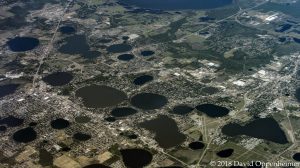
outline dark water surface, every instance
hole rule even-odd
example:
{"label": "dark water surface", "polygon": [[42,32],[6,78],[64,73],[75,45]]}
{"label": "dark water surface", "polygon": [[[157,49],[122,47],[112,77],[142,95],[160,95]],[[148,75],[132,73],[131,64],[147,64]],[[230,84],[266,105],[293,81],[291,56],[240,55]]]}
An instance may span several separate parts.
{"label": "dark water surface", "polygon": [[123,36],[122,39],[126,41],[131,37],[128,36]]}
{"label": "dark water surface", "polygon": [[224,107],[212,104],[202,104],[197,106],[196,105],[196,109],[201,112],[205,113],[207,116],[215,118],[217,117],[221,117],[225,116],[230,112],[229,109],[228,109]]}
{"label": "dark water surface", "polygon": [[286,136],[284,132],[280,127],[278,123],[272,118],[261,118],[253,121],[243,126],[240,125],[236,123],[230,123],[226,125],[222,128],[222,133],[231,137],[241,135],[245,135],[256,138],[260,139],[264,139],[270,141],[281,144],[285,144],[288,143],[287,137]]}
{"label": "dark water surface", "polygon": [[82,168],[111,168],[102,164],[92,164],[90,165],[85,166]]}
{"label": "dark water surface", "polygon": [[86,107],[93,108],[101,108],[113,106],[118,104],[127,99],[127,95],[124,92],[108,86],[102,85],[90,85],[79,89],[76,92],[76,97],[78,97],[82,98],[83,102],[83,103]]}
{"label": "dark water surface", "polygon": [[70,26],[63,26],[59,28],[59,31],[64,34],[72,34],[76,32],[76,29],[74,27]]}
{"label": "dark water surface", "polygon": [[300,153],[296,153],[291,157],[296,161],[300,161]]}
{"label": "dark water surface", "polygon": [[74,35],[69,37],[68,37],[64,39],[65,44],[61,46],[58,50],[59,52],[72,55],[77,54],[83,54],[89,51],[89,46],[87,42],[86,37],[83,35]]}
{"label": "dark water surface", "polygon": [[67,84],[73,79],[73,75],[71,73],[67,72],[55,72],[53,73],[48,75],[42,78],[43,81],[52,86],[62,86]]}
{"label": "dark water surface", "polygon": [[0,126],[0,132],[4,132],[8,129],[7,128],[6,126]]}
{"label": "dark water surface", "polygon": [[286,41],[286,37],[280,37],[279,36],[278,41],[282,43]]}
{"label": "dark water surface", "polygon": [[162,148],[170,148],[179,145],[185,141],[186,137],[185,135],[180,132],[176,122],[172,119],[165,115],[161,115],[156,118],[148,121],[145,121],[139,124],[139,126],[148,130],[155,133],[155,139]]}
{"label": "dark water surface", "polygon": [[203,16],[205,17],[200,17],[199,20],[200,22],[204,22],[213,21],[215,20],[215,18],[207,16]]}
{"label": "dark water surface", "polygon": [[115,117],[125,117],[131,115],[136,114],[138,111],[132,108],[128,107],[118,107],[120,108],[116,108],[111,111],[111,115]]}
{"label": "dark water surface", "polygon": [[114,44],[110,46],[107,48],[107,50],[108,52],[113,53],[118,53],[127,52],[132,50],[132,46],[128,44]]}
{"label": "dark water surface", "polygon": [[152,93],[141,93],[132,97],[130,101],[132,105],[138,108],[146,110],[150,110],[157,109],[161,108],[168,103],[168,102],[167,98],[161,95]]}
{"label": "dark water surface", "polygon": [[124,163],[126,167],[131,168],[141,168],[151,163],[153,155],[148,151],[143,149],[122,149],[124,150],[120,150],[122,157]]}
{"label": "dark water surface", "polygon": [[153,76],[149,75],[144,75],[140,76],[134,79],[133,83],[136,85],[142,85],[153,80],[154,79]]}
{"label": "dark water surface", "polygon": [[139,136],[135,134],[131,134],[127,136],[129,139],[137,139],[138,137]]}
{"label": "dark water surface", "polygon": [[37,126],[38,123],[36,122],[30,122],[29,125],[30,127],[34,127]]}
{"label": "dark water surface", "polygon": [[57,50],[60,52],[66,54],[74,55],[78,54],[84,57],[85,58],[92,59],[97,57],[101,55],[102,54],[98,51],[91,51],[85,35],[73,35],[69,37],[66,37],[64,40],[64,44]]}
{"label": "dark water surface", "polygon": [[300,39],[298,38],[293,38],[293,39],[296,43],[300,43]]}
{"label": "dark water surface", "polygon": [[220,151],[215,154],[220,157],[225,158],[229,157],[233,154],[234,150],[230,148],[231,149],[225,149]]}
{"label": "dark water surface", "polygon": [[134,55],[130,54],[122,54],[117,57],[117,58],[122,61],[129,61],[133,59],[134,57]]}
{"label": "dark water surface", "polygon": [[274,30],[277,32],[284,32],[290,29],[291,27],[292,29],[292,25],[290,24],[284,24],[282,25],[278,28]]}
{"label": "dark water surface", "polygon": [[70,124],[69,121],[66,120],[62,118],[57,118],[59,119],[56,119],[52,121],[51,122],[51,127],[55,129],[63,129],[69,127]]}
{"label": "dark water surface", "polygon": [[116,120],[116,118],[114,117],[106,117],[104,120],[108,122],[115,122]]}
{"label": "dark water surface", "polygon": [[205,145],[201,142],[197,141],[193,142],[192,141],[189,145],[189,148],[193,150],[196,150],[203,149]]}
{"label": "dark water surface", "polygon": [[193,111],[194,109],[194,108],[187,105],[178,105],[176,106],[172,109],[171,113],[181,115],[185,115]]}
{"label": "dark water surface", "polygon": [[21,129],[17,131],[13,134],[13,139],[17,142],[27,143],[32,141],[36,139],[37,138],[37,134],[35,130],[33,128],[29,127],[23,129]]}
{"label": "dark water surface", "polygon": [[141,55],[147,57],[147,56],[151,56],[156,53],[154,51],[146,50],[147,51],[143,51],[142,50]]}
{"label": "dark water surface", "polygon": [[29,37],[16,37],[12,39],[10,39],[7,43],[7,44],[10,50],[14,52],[23,52],[31,50],[35,48],[39,45],[39,40],[35,38]]}
{"label": "dark water surface", "polygon": [[158,9],[167,10],[194,9],[209,9],[221,7],[232,4],[232,0],[189,0],[188,2],[185,0],[150,0],[152,1],[146,0],[120,0],[120,2],[130,5],[135,6],[142,8]]}
{"label": "dark water surface", "polygon": [[4,85],[0,85],[0,98],[1,98],[10,94],[14,93],[20,85],[18,84],[6,84]]}
{"label": "dark water surface", "polygon": [[126,131],[119,134],[122,136],[124,136],[130,139],[137,139],[138,138],[138,134],[137,136],[134,132],[128,131]]}
{"label": "dark water surface", "polygon": [[22,125],[24,121],[24,119],[15,117],[13,116],[10,116],[0,119],[0,125],[6,125],[8,127],[16,127]]}
{"label": "dark water surface", "polygon": [[276,11],[281,12],[285,14],[290,15],[297,18],[300,18],[300,11],[299,13],[300,5],[300,1],[296,1],[295,3],[288,3],[290,4],[285,3],[281,3],[269,2],[263,5],[258,7],[258,9],[262,9],[265,12],[272,11]]}
{"label": "dark water surface", "polygon": [[91,139],[91,135],[79,132],[77,134],[76,132],[73,136],[73,139],[80,141],[86,141],[90,139]]}

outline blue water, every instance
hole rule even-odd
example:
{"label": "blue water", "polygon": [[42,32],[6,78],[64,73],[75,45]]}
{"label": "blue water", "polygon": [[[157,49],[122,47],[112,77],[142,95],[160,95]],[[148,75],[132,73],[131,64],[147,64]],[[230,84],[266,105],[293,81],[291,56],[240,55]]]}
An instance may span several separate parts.
{"label": "blue water", "polygon": [[134,79],[133,83],[136,85],[142,85],[153,80],[154,79],[153,76],[147,75],[144,75],[140,76]]}
{"label": "blue water", "polygon": [[136,6],[142,8],[168,10],[178,10],[183,9],[181,10],[188,9],[209,9],[221,7],[232,4],[233,0],[185,0],[120,0],[121,2],[126,4]]}
{"label": "blue water", "polygon": [[18,84],[7,84],[5,85],[1,85],[0,88],[0,98],[1,98],[10,94],[14,93],[20,85]]}
{"label": "blue water", "polygon": [[260,139],[264,139],[270,141],[281,144],[285,144],[289,142],[288,141],[287,138],[284,132],[281,128],[277,121],[272,118],[260,118],[245,124],[247,125],[240,125],[236,123],[230,123],[226,125],[222,128],[222,133],[225,133],[224,134],[232,137],[240,135],[245,135],[256,138]]}
{"label": "blue water", "polygon": [[35,48],[39,45],[39,40],[35,38],[29,37],[16,37],[12,39],[11,39],[6,43],[11,51],[16,52],[22,52],[31,50]]}
{"label": "blue water", "polygon": [[297,3],[277,3],[269,2],[259,7],[258,8],[258,9],[262,9],[264,12],[273,11],[278,11],[291,16],[298,18],[300,18],[300,11],[299,13],[300,7],[300,1],[295,2]]}
{"label": "blue water", "polygon": [[147,51],[143,51],[142,50],[141,55],[146,57],[148,56],[150,56],[156,53],[154,51],[146,50]]}
{"label": "blue water", "polygon": [[73,75],[71,73],[67,72],[55,72],[53,73],[48,75],[42,78],[43,81],[52,86],[62,86],[67,84],[73,79]]}
{"label": "blue water", "polygon": [[296,43],[300,43],[300,39],[296,38],[293,38],[293,39]]}
{"label": "blue water", "polygon": [[75,33],[75,35],[67,37],[64,40],[65,44],[64,44],[57,50],[60,52],[66,54],[74,55],[79,54],[85,58],[89,59],[93,59],[99,57],[101,54],[101,52],[97,51],[93,51],[91,50],[85,35],[76,35]]}
{"label": "blue water", "polygon": [[128,44],[114,44],[110,46],[107,48],[107,50],[108,52],[113,53],[118,53],[127,52],[131,50],[132,50],[132,46]]}
{"label": "blue water", "polygon": [[290,24],[286,24],[282,25],[274,31],[279,32],[284,32],[290,29],[291,27],[292,29],[292,25]]}
{"label": "blue water", "polygon": [[129,61],[133,59],[134,57],[134,55],[130,54],[122,54],[117,57],[117,58],[122,61]]}
{"label": "blue water", "polygon": [[76,29],[74,27],[70,26],[63,26],[59,28],[59,31],[64,34],[72,34],[76,32]]}

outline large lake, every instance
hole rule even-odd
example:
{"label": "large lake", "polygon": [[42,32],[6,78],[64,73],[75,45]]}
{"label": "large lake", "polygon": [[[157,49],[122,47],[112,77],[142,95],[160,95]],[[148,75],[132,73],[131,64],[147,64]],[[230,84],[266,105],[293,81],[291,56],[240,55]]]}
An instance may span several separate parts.
{"label": "large lake", "polygon": [[284,132],[281,128],[277,121],[272,118],[260,118],[245,124],[247,125],[240,125],[236,123],[230,123],[226,125],[222,128],[222,132],[226,135],[233,137],[234,136],[241,135],[245,135],[256,138],[263,139],[277,143],[281,144],[285,144],[288,143],[287,137],[286,136]]}
{"label": "large lake", "polygon": [[185,135],[181,133],[177,125],[176,121],[169,117],[165,115],[161,115],[156,118],[148,121],[145,121],[139,124],[139,126],[155,133],[155,139],[161,147],[166,149],[169,148],[177,146],[181,144],[185,141],[186,137]]}
{"label": "large lake", "polygon": [[142,8],[158,9],[165,10],[178,10],[183,9],[181,10],[188,9],[209,9],[221,7],[232,4],[233,0],[185,0],[121,0],[119,1],[128,5],[136,6]]}

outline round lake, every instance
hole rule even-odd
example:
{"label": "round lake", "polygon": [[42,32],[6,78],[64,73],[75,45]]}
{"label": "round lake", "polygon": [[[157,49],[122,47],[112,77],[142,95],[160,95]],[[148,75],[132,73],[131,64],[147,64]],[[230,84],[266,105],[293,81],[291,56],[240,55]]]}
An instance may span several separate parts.
{"label": "round lake", "polygon": [[142,50],[141,55],[147,57],[147,56],[151,56],[156,53],[154,51],[146,50],[147,51],[143,51]]}
{"label": "round lake", "polygon": [[272,118],[260,118],[246,124],[246,125],[242,126],[236,123],[230,123],[225,125],[222,129],[222,133],[231,137],[241,135],[245,135],[256,138],[263,139],[277,143],[281,144],[285,144],[288,143],[287,137],[286,136],[284,132],[280,127],[278,123]]}
{"label": "round lake", "polygon": [[101,55],[101,52],[97,51],[90,50],[90,47],[88,43],[87,39],[85,35],[75,35],[77,34],[64,38],[63,43],[58,50],[60,52],[65,54],[74,55],[78,54],[85,58],[89,59],[93,59]]}
{"label": "round lake", "polygon": [[127,99],[127,95],[124,92],[108,86],[102,85],[91,85],[78,89],[76,92],[76,97],[78,97],[82,98],[83,102],[84,105],[89,108],[103,108],[113,106],[118,104]]}
{"label": "round lake", "polygon": [[133,59],[134,57],[134,55],[130,54],[122,54],[117,57],[117,58],[122,61],[129,61]]}
{"label": "round lake", "polygon": [[32,141],[36,139],[37,138],[37,134],[36,132],[33,128],[29,127],[19,130],[13,134],[13,138],[16,142],[20,142],[27,143]]}
{"label": "round lake", "polygon": [[12,39],[10,39],[7,43],[7,44],[10,50],[14,52],[22,52],[31,50],[35,48],[39,45],[39,40],[35,38],[29,37],[16,37]]}
{"label": "round lake", "polygon": [[202,104],[197,106],[196,105],[196,109],[199,111],[204,113],[208,116],[214,118],[219,117],[223,117],[225,116],[230,112],[229,109],[228,109],[224,107],[212,104]]}
{"label": "round lake", "polygon": [[136,107],[141,109],[148,110],[158,109],[162,107],[168,103],[168,102],[167,98],[161,95],[152,93],[141,93],[132,97],[130,101],[132,105]]}
{"label": "round lake", "polygon": [[56,119],[52,121],[51,122],[51,127],[55,129],[63,129],[69,127],[70,124],[69,121],[66,120],[62,118],[57,118],[59,119]]}
{"label": "round lake", "polygon": [[154,133],[155,133],[155,139],[159,145],[161,147],[167,149],[167,148],[171,148],[177,146],[181,144],[185,141],[186,137],[185,135],[181,133],[177,125],[176,121],[169,117],[165,115],[160,115],[156,118],[148,121],[147,120],[139,124],[139,126],[148,130]]}
{"label": "round lake", "polygon": [[291,157],[296,161],[300,161],[300,153],[296,153]]}
{"label": "round lake", "polygon": [[148,151],[143,149],[122,149],[124,150],[120,150],[122,157],[124,163],[126,167],[135,168],[141,168],[151,163],[153,155]]}
{"label": "round lake", "polygon": [[114,44],[110,46],[107,48],[107,50],[108,52],[113,53],[118,53],[127,52],[132,50],[132,46],[128,44]]}
{"label": "round lake", "polygon": [[63,26],[59,28],[59,31],[64,34],[72,34],[76,32],[76,29],[74,27],[70,26]]}
{"label": "round lake", "polygon": [[218,156],[224,158],[225,158],[229,157],[233,154],[234,150],[230,148],[229,149],[225,149],[220,151],[215,154]]}
{"label": "round lake", "polygon": [[62,86],[67,84],[73,79],[73,75],[71,73],[67,72],[55,72],[53,73],[48,75],[42,78],[43,81],[52,86]]}
{"label": "round lake", "polygon": [[136,85],[142,85],[153,80],[154,79],[153,76],[149,75],[144,75],[140,76],[134,79],[133,83]]}
{"label": "round lake", "polygon": [[10,116],[0,119],[0,125],[6,125],[8,127],[16,127],[22,125],[24,121],[24,119],[13,117],[15,116]]}
{"label": "round lake", "polygon": [[197,141],[193,142],[192,141],[189,145],[189,148],[193,150],[196,150],[203,149],[205,145],[201,142]]}
{"label": "round lake", "polygon": [[90,139],[91,139],[91,135],[79,132],[77,134],[76,132],[73,136],[73,139],[80,141],[86,141]]}

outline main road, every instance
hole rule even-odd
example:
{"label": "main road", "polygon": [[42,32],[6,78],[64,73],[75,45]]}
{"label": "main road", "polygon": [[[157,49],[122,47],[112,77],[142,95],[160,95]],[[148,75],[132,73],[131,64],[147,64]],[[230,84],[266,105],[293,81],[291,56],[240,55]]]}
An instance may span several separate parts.
{"label": "main road", "polygon": [[47,58],[49,54],[53,47],[53,43],[55,39],[60,26],[66,13],[71,5],[74,1],[75,0],[69,0],[58,22],[55,28],[51,39],[44,50],[41,57],[39,61],[39,64],[37,69],[34,75],[32,83],[32,91],[34,91],[35,87],[37,78],[38,80],[40,70],[42,65],[43,65],[45,58]]}

